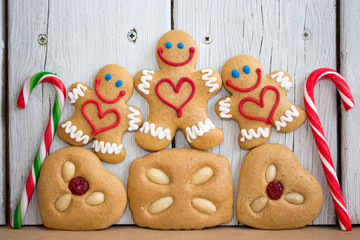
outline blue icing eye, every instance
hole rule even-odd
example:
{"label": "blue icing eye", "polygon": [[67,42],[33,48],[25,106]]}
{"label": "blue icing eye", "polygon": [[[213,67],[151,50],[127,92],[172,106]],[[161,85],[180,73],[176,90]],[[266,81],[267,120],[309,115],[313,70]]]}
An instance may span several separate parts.
{"label": "blue icing eye", "polygon": [[166,42],[165,47],[169,49],[173,46],[172,45],[171,42]]}
{"label": "blue icing eye", "polygon": [[246,65],[243,67],[243,71],[247,74],[251,73],[250,72],[250,70],[249,66]]}
{"label": "blue icing eye", "polygon": [[117,80],[119,81],[116,81],[116,87],[118,87],[122,86],[123,82],[121,80]]}
{"label": "blue icing eye", "polygon": [[112,77],[111,74],[106,74],[105,76],[105,80],[109,81]]}
{"label": "blue icing eye", "polygon": [[232,75],[234,78],[238,78],[239,76],[239,71],[237,69],[233,69],[232,71]]}
{"label": "blue icing eye", "polygon": [[178,47],[179,49],[183,49],[184,47],[184,45],[181,41],[179,44],[178,42]]}

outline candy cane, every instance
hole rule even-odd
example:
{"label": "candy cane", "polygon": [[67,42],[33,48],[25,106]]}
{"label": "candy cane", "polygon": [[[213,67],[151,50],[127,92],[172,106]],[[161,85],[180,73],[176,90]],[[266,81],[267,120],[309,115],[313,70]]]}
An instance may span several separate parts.
{"label": "candy cane", "polygon": [[22,88],[17,101],[17,105],[21,108],[25,108],[28,102],[31,93],[35,86],[40,83],[45,82],[52,84],[56,90],[57,95],[54,104],[44,135],[35,157],[33,163],[20,199],[18,203],[13,217],[10,224],[14,228],[21,228],[22,222],[24,218],[38,179],[41,167],[41,166],[47,155],[49,149],[56,129],[58,125],[60,116],[63,108],[66,96],[66,90],[64,85],[60,78],[58,78],[55,74],[48,72],[39,72],[26,81]]}
{"label": "candy cane", "polygon": [[323,78],[327,78],[334,82],[338,90],[345,108],[346,112],[354,106],[354,101],[350,90],[344,78],[337,72],[331,69],[325,68],[321,68],[312,72],[309,76],[305,84],[304,95],[305,108],[318,150],[327,181],[328,183],[333,200],[335,206],[341,229],[351,231],[352,229],[351,223],[348,214],[343,196],[332,160],[328,144],[324,134],[314,101],[314,87],[317,81]]}

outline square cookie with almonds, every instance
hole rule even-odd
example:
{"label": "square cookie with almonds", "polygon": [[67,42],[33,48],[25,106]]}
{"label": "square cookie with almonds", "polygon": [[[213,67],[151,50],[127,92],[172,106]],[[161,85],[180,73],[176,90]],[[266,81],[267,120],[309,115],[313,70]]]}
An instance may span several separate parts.
{"label": "square cookie with almonds", "polygon": [[322,208],[323,198],[323,191],[317,179],[309,172],[302,168],[296,155],[288,148],[279,144],[265,144],[254,149],[247,154],[242,164],[239,179],[236,203],[237,217],[239,222],[252,227],[263,229],[284,229],[299,228],[308,224],[316,218]]}
{"label": "square cookie with almonds", "polygon": [[152,153],[135,160],[130,166],[128,182],[128,193],[129,205],[132,215],[134,221],[138,226],[156,229],[200,229],[226,223],[231,220],[233,213],[233,192],[232,179],[229,161],[223,156],[211,153],[193,149],[168,149],[156,153]]}

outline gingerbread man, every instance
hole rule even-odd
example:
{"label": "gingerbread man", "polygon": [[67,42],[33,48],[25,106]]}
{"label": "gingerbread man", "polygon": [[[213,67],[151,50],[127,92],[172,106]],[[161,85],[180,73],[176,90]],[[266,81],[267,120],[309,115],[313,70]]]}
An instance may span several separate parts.
{"label": "gingerbread man", "polygon": [[216,106],[216,112],[222,118],[233,119],[237,121],[240,128],[240,133],[238,139],[239,144],[241,148],[248,149],[255,147],[262,144],[267,141],[271,134],[272,126],[279,132],[289,132],[294,130],[300,126],[306,119],[306,112],[300,107],[296,106],[289,101],[286,96],[288,91],[292,85],[291,75],[284,71],[276,71],[264,76],[264,71],[262,66],[258,60],[251,56],[245,55],[238,55],[228,60],[225,64],[222,70],[222,77],[225,88],[233,95],[227,96],[219,100]]}
{"label": "gingerbread man", "polygon": [[78,82],[73,84],[70,88],[68,95],[71,103],[75,104],[75,112],[71,118],[60,124],[57,130],[58,136],[66,142],[72,145],[78,146],[86,144],[94,140],[92,147],[100,159],[110,163],[121,162],[125,157],[125,149],[122,143],[122,135],[126,130],[130,131],[137,130],[142,122],[142,115],[138,108],[125,104],[132,94],[133,88],[133,79],[129,72],[121,66],[114,64],[110,64],[103,67],[97,74],[94,81],[94,90],[91,90],[87,85]]}
{"label": "gingerbread man", "polygon": [[158,42],[156,49],[156,59],[161,71],[156,71],[147,69],[139,71],[135,76],[134,81],[136,89],[148,102],[150,106],[150,114],[147,120],[136,134],[135,138],[138,145],[147,150],[155,151],[163,149],[171,142],[175,135],[177,129],[181,129],[192,146],[199,149],[209,149],[219,144],[223,139],[223,132],[211,122],[206,111],[206,105],[208,98],[221,89],[222,84],[220,75],[213,69],[194,70],[198,57],[198,49],[196,44],[190,35],[183,31],[179,30],[173,30],[163,35]]}

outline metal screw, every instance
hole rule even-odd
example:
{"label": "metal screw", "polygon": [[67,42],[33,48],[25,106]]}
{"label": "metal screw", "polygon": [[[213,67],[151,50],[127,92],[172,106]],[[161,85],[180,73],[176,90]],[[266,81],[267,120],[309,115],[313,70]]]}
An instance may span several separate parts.
{"label": "metal screw", "polygon": [[308,29],[304,29],[303,33],[302,34],[302,39],[305,40],[309,40],[311,37],[311,33]]}
{"label": "metal screw", "polygon": [[210,44],[212,41],[213,40],[210,34],[206,34],[208,35],[205,35],[203,39],[203,43],[208,44]]}
{"label": "metal screw", "polygon": [[44,45],[47,44],[48,40],[47,35],[45,34],[40,34],[37,39],[37,40],[40,45]]}
{"label": "metal screw", "polygon": [[135,29],[131,30],[130,30],[127,35],[127,37],[129,41],[135,42],[137,38],[137,33]]}

